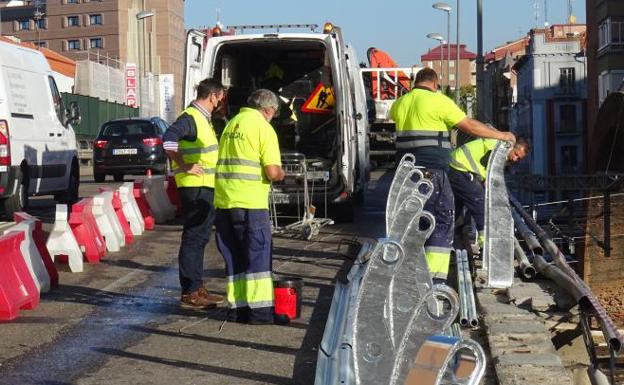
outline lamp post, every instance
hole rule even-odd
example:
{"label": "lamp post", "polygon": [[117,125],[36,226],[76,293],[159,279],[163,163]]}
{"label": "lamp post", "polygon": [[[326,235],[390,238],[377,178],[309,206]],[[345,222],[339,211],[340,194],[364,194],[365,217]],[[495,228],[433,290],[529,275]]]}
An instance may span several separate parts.
{"label": "lamp post", "polygon": [[460,23],[460,0],[456,0],[456,51],[455,74],[455,85],[456,83],[455,92],[455,101],[457,105],[459,105],[460,99],[460,89],[461,85],[460,80]]}
{"label": "lamp post", "polygon": [[443,45],[445,42],[444,38],[441,34],[437,33],[430,33],[425,36],[428,38],[439,41],[440,43],[440,75],[442,78],[443,69],[442,71],[443,59]]}
{"label": "lamp post", "polygon": [[451,34],[450,29],[450,21],[451,23],[450,14],[453,8],[448,4],[439,2],[434,4],[431,6],[435,9],[443,11],[447,13],[447,36],[449,43],[447,46],[447,85],[450,89],[451,82],[450,84],[450,56],[451,52],[450,45],[450,38]]}
{"label": "lamp post", "polygon": [[138,102],[139,108],[143,107],[142,104],[142,81],[145,63],[141,64],[141,54],[140,50],[141,46],[141,36],[144,40],[144,33],[143,29],[141,35],[139,35],[139,27],[140,21],[154,16],[156,12],[152,11],[141,11],[136,14],[137,24],[137,54],[138,58],[137,63],[139,79],[138,80]]}
{"label": "lamp post", "polygon": [[40,43],[41,45],[40,38],[40,22],[45,14],[41,12],[39,8],[37,8],[34,13],[33,18],[35,22],[35,26],[37,33],[37,49],[40,49]]}

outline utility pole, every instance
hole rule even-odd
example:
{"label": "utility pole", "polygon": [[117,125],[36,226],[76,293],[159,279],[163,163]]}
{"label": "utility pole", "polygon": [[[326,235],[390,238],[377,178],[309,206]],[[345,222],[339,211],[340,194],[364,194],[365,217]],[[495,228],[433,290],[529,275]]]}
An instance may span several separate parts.
{"label": "utility pole", "polygon": [[479,121],[484,121],[483,111],[484,111],[483,105],[484,83],[484,69],[483,46],[483,35],[482,0],[477,0],[477,47],[476,70],[476,79],[477,83],[476,87],[477,101],[477,116]]}
{"label": "utility pole", "polygon": [[[458,106],[460,102],[460,89],[461,85],[460,78],[460,0],[456,0],[456,13],[457,11],[456,20],[456,51],[455,74],[455,85],[456,83],[455,92],[455,101]],[[447,38],[450,40],[450,37]]]}

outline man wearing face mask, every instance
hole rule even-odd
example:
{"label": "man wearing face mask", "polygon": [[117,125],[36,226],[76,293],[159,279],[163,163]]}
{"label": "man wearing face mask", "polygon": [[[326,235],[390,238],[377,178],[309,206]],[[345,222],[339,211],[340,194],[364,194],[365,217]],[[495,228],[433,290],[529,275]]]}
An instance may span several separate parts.
{"label": "man wearing face mask", "polygon": [[245,107],[227,124],[220,140],[215,189],[216,225],[217,246],[225,261],[227,280],[227,299],[230,309],[228,319],[238,322],[256,324],[273,323],[273,291],[271,251],[271,229],[268,206],[270,183],[284,179],[284,172],[281,167],[281,157],[277,135],[269,122],[276,116],[279,108],[279,99],[272,91],[265,89],[258,89],[251,94],[247,101],[249,107]]}
{"label": "man wearing face mask", "polygon": [[179,277],[182,291],[181,298],[181,307],[201,310],[225,302],[222,296],[210,293],[203,285],[203,271],[204,251],[209,239],[215,216],[214,201],[215,171],[218,153],[218,141],[211,120],[211,113],[218,108],[224,97],[224,88],[219,81],[212,79],[204,79],[197,87],[197,97],[180,115],[163,136],[163,146],[167,154],[172,161],[184,218],[184,224],[179,253]]}

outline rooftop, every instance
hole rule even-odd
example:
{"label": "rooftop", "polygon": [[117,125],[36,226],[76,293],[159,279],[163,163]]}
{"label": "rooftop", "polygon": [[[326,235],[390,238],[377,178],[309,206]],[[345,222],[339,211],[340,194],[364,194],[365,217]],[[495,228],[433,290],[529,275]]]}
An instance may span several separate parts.
{"label": "rooftop", "polygon": [[[421,56],[421,61],[431,61],[440,60],[441,54],[440,49],[444,48],[442,53],[445,59],[446,58],[449,44],[442,44],[432,49],[429,49],[427,53]],[[465,44],[460,44],[460,60],[473,60],[476,58],[476,54],[467,50]],[[451,53],[450,55],[451,59],[455,59],[457,56],[457,44],[450,44],[450,49]]]}

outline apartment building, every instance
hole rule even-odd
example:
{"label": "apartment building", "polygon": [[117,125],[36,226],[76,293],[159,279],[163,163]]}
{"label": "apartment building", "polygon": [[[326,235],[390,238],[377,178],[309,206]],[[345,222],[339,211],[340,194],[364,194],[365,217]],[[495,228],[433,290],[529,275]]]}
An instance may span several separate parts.
{"label": "apartment building", "polygon": [[585,147],[586,97],[587,99],[585,49],[584,45],[585,25],[554,25],[545,29],[534,29],[530,31],[526,54],[520,57],[511,69],[517,73],[517,99],[512,108],[510,120],[512,131],[529,138],[534,146],[530,156],[530,173],[542,175],[580,174],[585,172]]}
{"label": "apartment building", "polygon": [[[457,85],[455,77],[456,70],[457,44],[450,44],[450,61],[449,58],[449,44],[442,44],[432,49],[431,49],[421,57],[422,66],[432,68],[440,75],[440,85],[445,87],[449,84],[451,89],[455,89]],[[460,88],[467,85],[476,86],[476,62],[475,64],[476,55],[466,49],[466,45],[460,43],[459,82]],[[447,63],[450,68],[450,73],[447,73]]]}
{"label": "apartment building", "polygon": [[123,67],[130,62],[136,64],[143,74],[173,74],[175,111],[181,110],[184,39],[184,0],[36,0],[17,2],[1,1],[2,34],[15,36],[21,40],[45,47],[78,61],[87,59],[105,64]]}

